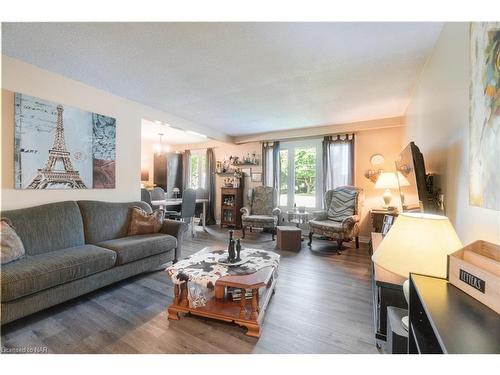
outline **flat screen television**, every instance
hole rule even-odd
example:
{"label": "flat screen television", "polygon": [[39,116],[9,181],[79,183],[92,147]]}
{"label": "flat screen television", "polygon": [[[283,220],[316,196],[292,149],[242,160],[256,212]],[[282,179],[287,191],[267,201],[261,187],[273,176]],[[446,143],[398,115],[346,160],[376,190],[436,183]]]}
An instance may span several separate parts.
{"label": "flat screen television", "polygon": [[410,142],[399,155],[395,163],[398,174],[398,178],[402,207],[404,212],[413,211],[423,211],[428,212],[433,211],[433,203],[429,198],[426,182],[426,174],[424,160],[423,156],[419,149],[414,142]]}

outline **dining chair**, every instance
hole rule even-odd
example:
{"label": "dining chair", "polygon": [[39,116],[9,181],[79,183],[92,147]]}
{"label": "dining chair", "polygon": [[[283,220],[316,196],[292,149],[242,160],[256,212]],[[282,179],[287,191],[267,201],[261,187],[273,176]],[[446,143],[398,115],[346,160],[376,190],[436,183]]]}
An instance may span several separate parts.
{"label": "dining chair", "polygon": [[[160,187],[156,187],[151,191],[149,192],[151,201],[164,201],[165,199],[165,191]],[[164,204],[156,204],[150,203],[153,209],[161,208],[165,209],[165,208]]]}
{"label": "dining chair", "polygon": [[150,205],[152,209],[151,196],[150,191],[144,188],[141,188],[141,201],[142,201]]}
{"label": "dining chair", "polygon": [[160,187],[155,187],[151,193],[151,200],[165,200],[165,191]]}
{"label": "dining chair", "polygon": [[194,221],[196,202],[196,190],[189,188],[184,190],[182,198],[182,204],[180,212],[170,211],[165,212],[165,218],[172,219],[181,220],[187,223],[191,226],[191,233],[194,238]]}

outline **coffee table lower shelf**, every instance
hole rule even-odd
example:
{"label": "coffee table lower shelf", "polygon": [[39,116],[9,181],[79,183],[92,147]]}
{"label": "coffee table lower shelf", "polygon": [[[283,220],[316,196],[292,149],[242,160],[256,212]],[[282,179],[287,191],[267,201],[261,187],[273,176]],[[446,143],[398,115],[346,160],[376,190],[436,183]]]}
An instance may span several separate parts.
{"label": "coffee table lower shelf", "polygon": [[264,317],[266,310],[271,298],[274,293],[277,279],[275,277],[271,277],[266,286],[262,288],[262,292],[259,296],[259,288],[245,288],[253,291],[252,300],[243,298],[239,301],[234,301],[225,293],[221,292],[221,288],[225,289],[228,285],[216,285],[216,296],[224,295],[223,298],[213,298],[207,302],[205,306],[196,308],[190,308],[187,297],[187,284],[174,285],[174,301],[168,308],[168,320],[180,320],[179,313],[188,313],[194,315],[210,318],[227,322],[233,322],[240,326],[247,328],[246,335],[253,337],[259,338]]}

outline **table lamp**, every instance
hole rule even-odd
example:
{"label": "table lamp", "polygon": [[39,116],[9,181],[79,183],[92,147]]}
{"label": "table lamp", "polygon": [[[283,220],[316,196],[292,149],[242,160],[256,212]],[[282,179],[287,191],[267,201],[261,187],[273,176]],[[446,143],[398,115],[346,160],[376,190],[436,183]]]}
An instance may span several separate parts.
{"label": "table lamp", "polygon": [[397,178],[395,172],[382,172],[378,178],[374,188],[379,189],[385,189],[383,196],[384,204],[385,202],[385,208],[390,208],[390,203],[392,199],[391,189],[398,189],[399,187]]}
{"label": "table lamp", "polygon": [[[402,213],[397,218],[395,222],[376,250],[372,257],[373,262],[379,267],[408,279],[410,273],[417,273],[436,277],[447,278],[447,255],[461,249],[462,245],[453,227],[447,217],[420,213]],[[403,285],[403,290],[407,303],[409,294],[409,279]],[[408,329],[408,316],[402,318],[403,328]]]}

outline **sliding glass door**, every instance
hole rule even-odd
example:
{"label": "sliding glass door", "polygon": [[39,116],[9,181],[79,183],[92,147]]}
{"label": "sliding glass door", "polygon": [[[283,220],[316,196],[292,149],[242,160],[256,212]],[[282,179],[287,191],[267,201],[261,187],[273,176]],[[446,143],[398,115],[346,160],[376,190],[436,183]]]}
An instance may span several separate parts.
{"label": "sliding glass door", "polygon": [[304,141],[282,142],[280,148],[280,191],[279,204],[282,208],[291,209],[295,205],[299,207],[303,206],[307,208],[321,208],[322,190],[321,139]]}

